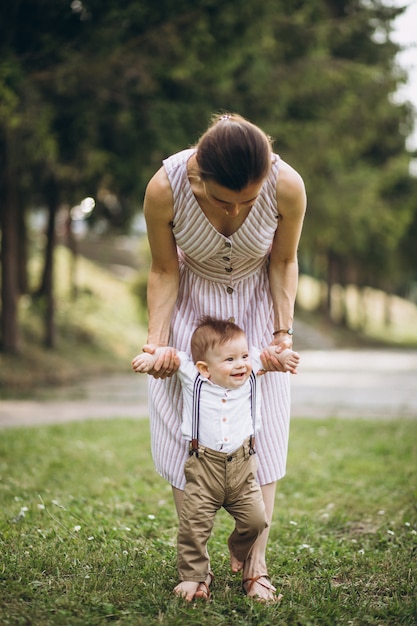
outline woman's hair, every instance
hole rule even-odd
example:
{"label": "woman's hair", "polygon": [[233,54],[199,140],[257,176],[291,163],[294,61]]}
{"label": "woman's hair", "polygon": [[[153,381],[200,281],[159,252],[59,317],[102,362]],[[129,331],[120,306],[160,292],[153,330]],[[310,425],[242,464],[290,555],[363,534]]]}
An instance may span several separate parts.
{"label": "woman's hair", "polygon": [[211,180],[222,186],[234,191],[240,191],[249,184],[263,180],[268,174],[271,164],[272,140],[261,129],[238,114],[221,114],[213,117],[212,122],[208,129],[202,136],[197,145],[197,160],[201,177],[203,181]]}
{"label": "woman's hair", "polygon": [[244,331],[236,324],[230,321],[213,318],[209,316],[201,318],[191,338],[191,350],[192,358],[194,363],[206,359],[207,351],[226,343],[238,336],[245,335]]}

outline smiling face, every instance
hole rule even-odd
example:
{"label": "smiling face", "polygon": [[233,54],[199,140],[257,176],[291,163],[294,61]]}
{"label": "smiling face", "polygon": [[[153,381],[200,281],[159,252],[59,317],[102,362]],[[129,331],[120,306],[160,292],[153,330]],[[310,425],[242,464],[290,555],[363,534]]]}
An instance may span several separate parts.
{"label": "smiling face", "polygon": [[248,184],[245,188],[240,191],[234,191],[220,185],[215,182],[210,180],[203,183],[204,191],[207,199],[211,206],[215,207],[222,210],[231,217],[236,217],[243,210],[249,210],[255,202],[261,190],[263,181]]}
{"label": "smiling face", "polygon": [[226,388],[233,389],[241,387],[248,379],[252,370],[247,341],[243,333],[234,337],[226,343],[218,344],[213,348],[207,350],[205,361],[198,361],[196,365],[201,375],[206,378],[210,379],[213,383]]}

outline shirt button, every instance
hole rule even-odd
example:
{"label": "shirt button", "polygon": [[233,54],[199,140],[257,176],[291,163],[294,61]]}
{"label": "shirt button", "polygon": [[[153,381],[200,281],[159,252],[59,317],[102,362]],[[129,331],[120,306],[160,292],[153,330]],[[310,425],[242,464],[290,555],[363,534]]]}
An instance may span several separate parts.
{"label": "shirt button", "polygon": [[227,402],[226,398],[222,398],[221,402],[222,400],[222,403],[226,403]]}
{"label": "shirt button", "polygon": [[234,290],[233,289],[232,287],[228,286],[226,290],[228,294],[232,294]]}
{"label": "shirt button", "polygon": [[227,418],[226,417],[222,417],[222,421],[225,422],[227,422]]}
{"label": "shirt button", "polygon": [[235,323],[235,318],[233,317],[229,317],[227,321],[233,323]]}
{"label": "shirt button", "polygon": [[226,444],[228,442],[228,438],[226,437],[225,436],[223,440]]}
{"label": "shirt button", "polygon": [[227,457],[227,461],[230,462],[233,460],[233,455],[232,457],[231,455]]}
{"label": "shirt button", "polygon": [[223,257],[222,257],[224,261],[228,262],[230,261],[230,257],[226,256],[225,256]]}
{"label": "shirt button", "polygon": [[227,241],[226,240],[225,245],[226,247],[231,248],[231,242]]}
{"label": "shirt button", "polygon": [[230,273],[234,270],[232,269],[234,268],[229,267],[225,268],[225,271],[229,273]]}

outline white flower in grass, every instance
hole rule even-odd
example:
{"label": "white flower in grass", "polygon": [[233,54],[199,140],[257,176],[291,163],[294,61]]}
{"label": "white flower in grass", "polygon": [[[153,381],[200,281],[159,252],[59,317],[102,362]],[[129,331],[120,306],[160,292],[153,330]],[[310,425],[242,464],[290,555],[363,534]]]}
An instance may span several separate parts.
{"label": "white flower in grass", "polygon": [[378,513],[378,515],[385,515],[385,510],[379,510]]}
{"label": "white flower in grass", "polygon": [[40,510],[45,510],[45,505],[43,504],[38,504],[37,507]]}
{"label": "white flower in grass", "polygon": [[389,529],[388,531],[387,529],[387,533],[391,535],[395,535],[395,532]]}
{"label": "white flower in grass", "polygon": [[364,549],[360,549],[358,552],[358,554],[364,555],[365,553]]}
{"label": "white flower in grass", "polygon": [[411,524],[409,522],[405,522],[405,526],[410,527]]}
{"label": "white flower in grass", "polygon": [[74,532],[79,532],[81,530],[81,526],[79,525],[77,525],[73,527]]}
{"label": "white flower in grass", "polygon": [[148,517],[148,519],[153,520],[157,519],[156,518],[155,515],[151,514],[149,514]]}
{"label": "white flower in grass", "polygon": [[128,551],[127,550],[123,550],[122,554],[125,556],[129,555],[128,554]]}
{"label": "white flower in grass", "polygon": [[94,536],[91,536],[86,539],[89,541],[90,541],[94,540]]}
{"label": "white flower in grass", "polygon": [[22,508],[21,506],[19,513],[16,517],[15,520],[18,521],[22,520],[25,516],[25,513],[29,511],[28,507],[24,506]]}
{"label": "white flower in grass", "polygon": [[289,524],[295,526],[299,525],[298,524],[296,521],[290,520]]}

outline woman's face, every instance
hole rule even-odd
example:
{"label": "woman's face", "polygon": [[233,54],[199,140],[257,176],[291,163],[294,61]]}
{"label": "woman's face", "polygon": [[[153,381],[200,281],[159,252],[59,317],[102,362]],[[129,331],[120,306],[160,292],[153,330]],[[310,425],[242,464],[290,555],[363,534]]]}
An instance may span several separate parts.
{"label": "woman's face", "polygon": [[258,182],[250,183],[240,191],[234,191],[220,185],[210,180],[203,182],[204,191],[207,199],[212,206],[224,211],[225,214],[231,217],[237,217],[242,210],[251,208],[255,202],[259,194],[264,181],[262,180]]}

